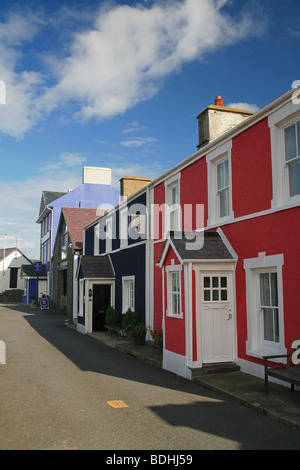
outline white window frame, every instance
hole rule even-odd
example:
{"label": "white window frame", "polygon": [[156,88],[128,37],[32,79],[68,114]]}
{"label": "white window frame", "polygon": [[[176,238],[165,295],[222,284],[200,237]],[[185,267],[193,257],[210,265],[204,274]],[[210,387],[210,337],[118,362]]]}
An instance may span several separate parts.
{"label": "white window frame", "polygon": [[[290,124],[289,125],[284,127],[285,150],[285,166],[284,170],[286,174],[285,177],[286,181],[286,185],[288,189],[288,192],[287,197],[291,200],[297,199],[297,195],[298,197],[300,196],[300,192],[297,194],[293,195],[289,194],[291,193],[290,180],[289,174],[290,170],[290,165],[296,162],[300,162],[300,142],[298,142],[297,127],[298,122],[300,126],[300,116],[299,119]],[[299,154],[295,154],[297,156],[289,160],[287,159],[286,150],[286,130],[293,126],[295,129],[295,138],[296,152],[297,152],[299,148]]]}
{"label": "white window frame", "polygon": [[[183,318],[182,301],[182,288],[181,279],[182,265],[177,265],[173,264],[170,266],[166,266],[167,280],[167,307],[166,314],[168,317],[179,318]],[[179,295],[180,310],[179,314],[174,313],[172,307],[173,307],[173,303],[172,280],[172,274],[173,274],[176,273],[179,275],[179,292],[173,295]]]}
{"label": "white window frame", "polygon": [[[246,275],[246,293],[247,315],[247,333],[246,352],[248,355],[260,358],[267,355],[275,355],[286,354],[287,350],[284,344],[284,320],[283,297],[282,269],[284,262],[283,254],[267,256],[262,251],[257,258],[244,259],[244,267]],[[277,273],[278,307],[279,342],[266,341],[263,337],[263,315],[260,309],[260,285],[259,274],[264,273],[271,273],[269,272]]]}
{"label": "white window frame", "polygon": [[[232,140],[231,140],[219,146],[214,150],[207,154],[206,158],[208,171],[208,225],[214,225],[218,223],[226,223],[232,221],[234,218],[234,213],[232,207],[232,197],[231,156]],[[221,190],[218,187],[218,165],[223,164],[221,163],[228,160],[228,186],[227,186]],[[220,193],[225,190],[228,192],[228,214],[222,217],[220,213]]]}
{"label": "white window frame", "polygon": [[273,198],[271,202],[271,207],[275,209],[279,207],[291,207],[300,203],[300,194],[294,196],[290,196],[289,180],[288,169],[286,164],[285,143],[285,129],[294,123],[300,120],[300,104],[291,103],[291,99],[283,105],[268,117],[268,124],[270,129],[271,143],[272,172],[273,192]]}
{"label": "white window frame", "polygon": [[79,301],[78,312],[78,316],[83,317],[84,311],[84,279],[79,279]]}
{"label": "white window frame", "polygon": [[100,222],[94,226],[94,256],[96,256],[100,254],[100,246],[99,248],[100,242]]}
{"label": "white window frame", "polygon": [[119,211],[119,222],[120,244],[120,248],[126,248],[128,245],[128,209],[127,207]]}
{"label": "white window frame", "polygon": [[[181,231],[181,216],[180,193],[180,183],[181,173],[177,173],[171,177],[166,180],[164,184],[165,186],[165,232],[164,237],[166,238],[168,232],[173,231]],[[174,204],[172,200],[172,193],[175,188],[177,188],[177,196],[178,202]],[[172,228],[171,224],[171,219],[173,216],[176,223]]]}
{"label": "white window frame", "polygon": [[112,239],[113,229],[112,225],[113,223],[113,219],[114,218],[110,217],[108,218],[107,218],[105,223],[106,229],[106,234],[105,243],[106,253],[110,253],[112,250]]}
{"label": "white window frame", "polygon": [[[135,311],[135,276],[133,275],[131,276],[123,276],[122,279],[122,313],[125,314],[129,308],[133,311]],[[129,290],[132,286],[133,287],[132,292],[133,292],[132,299],[130,299]]]}

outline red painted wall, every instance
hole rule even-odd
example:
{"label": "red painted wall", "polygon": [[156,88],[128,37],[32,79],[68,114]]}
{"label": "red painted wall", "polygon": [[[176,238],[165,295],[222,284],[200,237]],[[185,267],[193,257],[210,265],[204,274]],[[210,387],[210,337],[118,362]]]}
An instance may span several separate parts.
{"label": "red painted wall", "polygon": [[237,317],[238,357],[256,362],[262,362],[246,355],[247,325],[245,272],[243,264],[244,259],[256,258],[259,252],[266,252],[266,256],[284,254],[283,277],[283,295],[285,346],[289,349],[293,339],[300,336],[300,317],[299,313],[300,297],[299,281],[300,277],[300,245],[299,241],[300,225],[300,207],[286,210],[221,227],[238,256],[238,261],[236,269],[236,297]]}
{"label": "red painted wall", "polygon": [[[180,355],[185,355],[185,306],[184,283],[184,268],[182,265],[181,278],[181,306],[183,314],[183,318],[177,318],[171,317],[166,315],[166,311],[168,307],[167,290],[167,274],[164,270],[165,300],[165,310],[164,314],[165,322],[165,349]],[[171,259],[174,259],[175,266],[176,265],[180,264],[172,248],[170,247],[164,263],[164,267],[171,265]]]}
{"label": "red painted wall", "polygon": [[[185,168],[181,171],[180,188],[180,197],[183,204],[188,204],[193,205],[192,220],[192,228],[188,228],[188,230],[194,230],[206,226],[208,215],[207,192],[207,169],[206,158],[204,157]],[[204,204],[204,218],[201,227],[197,226],[196,221],[196,204]],[[183,205],[182,210],[182,216],[184,220],[185,209]],[[185,230],[184,224],[182,226]]]}
{"label": "red painted wall", "polygon": [[271,208],[272,190],[271,146],[270,141],[270,135],[267,118],[266,118],[233,139],[231,153],[232,177],[232,203],[235,218]]}

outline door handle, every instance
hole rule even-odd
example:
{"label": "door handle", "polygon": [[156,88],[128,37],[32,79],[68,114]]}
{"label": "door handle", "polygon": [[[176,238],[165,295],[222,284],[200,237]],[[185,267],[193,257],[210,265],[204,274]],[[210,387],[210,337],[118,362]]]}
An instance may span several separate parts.
{"label": "door handle", "polygon": [[230,312],[227,319],[228,320],[230,320],[232,318],[232,314]]}

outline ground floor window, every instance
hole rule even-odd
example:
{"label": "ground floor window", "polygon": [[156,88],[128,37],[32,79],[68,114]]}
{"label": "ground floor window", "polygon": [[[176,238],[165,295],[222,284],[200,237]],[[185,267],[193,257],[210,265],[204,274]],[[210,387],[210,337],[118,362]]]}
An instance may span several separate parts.
{"label": "ground floor window", "polygon": [[269,341],[279,343],[279,318],[278,295],[278,287],[277,272],[264,272],[259,274],[260,290],[260,301],[259,310],[261,313],[263,318],[262,318],[261,322],[263,326],[263,337],[264,341]]}
{"label": "ground floor window", "polygon": [[182,317],[182,310],[181,279],[181,275],[182,265],[172,265],[166,267],[167,277],[167,315],[175,317]]}
{"label": "ground floor window", "polygon": [[244,260],[244,266],[246,274],[246,291],[247,313],[247,333],[248,339],[246,345],[247,353],[260,358],[265,355],[280,354],[286,354],[286,349],[284,343],[284,322],[283,299],[282,267],[283,265],[283,255],[265,256],[265,253],[260,253],[258,257]]}
{"label": "ground floor window", "polygon": [[129,309],[130,309],[135,312],[135,277],[133,276],[126,276],[122,278],[122,312],[124,313]]}

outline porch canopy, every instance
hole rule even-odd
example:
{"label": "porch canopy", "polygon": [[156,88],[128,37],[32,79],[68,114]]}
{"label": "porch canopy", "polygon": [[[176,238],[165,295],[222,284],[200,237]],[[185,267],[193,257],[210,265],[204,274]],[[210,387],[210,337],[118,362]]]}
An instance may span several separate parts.
{"label": "porch canopy", "polygon": [[207,261],[217,260],[224,261],[232,261],[236,259],[236,257],[232,249],[221,234],[217,232],[210,232],[170,232],[170,236],[166,241],[162,250],[158,263],[159,267],[162,267],[169,248],[171,245],[180,262]]}
{"label": "porch canopy", "polygon": [[77,275],[78,278],[91,279],[103,278],[107,279],[111,279],[115,278],[114,270],[109,255],[103,256],[83,256],[80,258]]}

